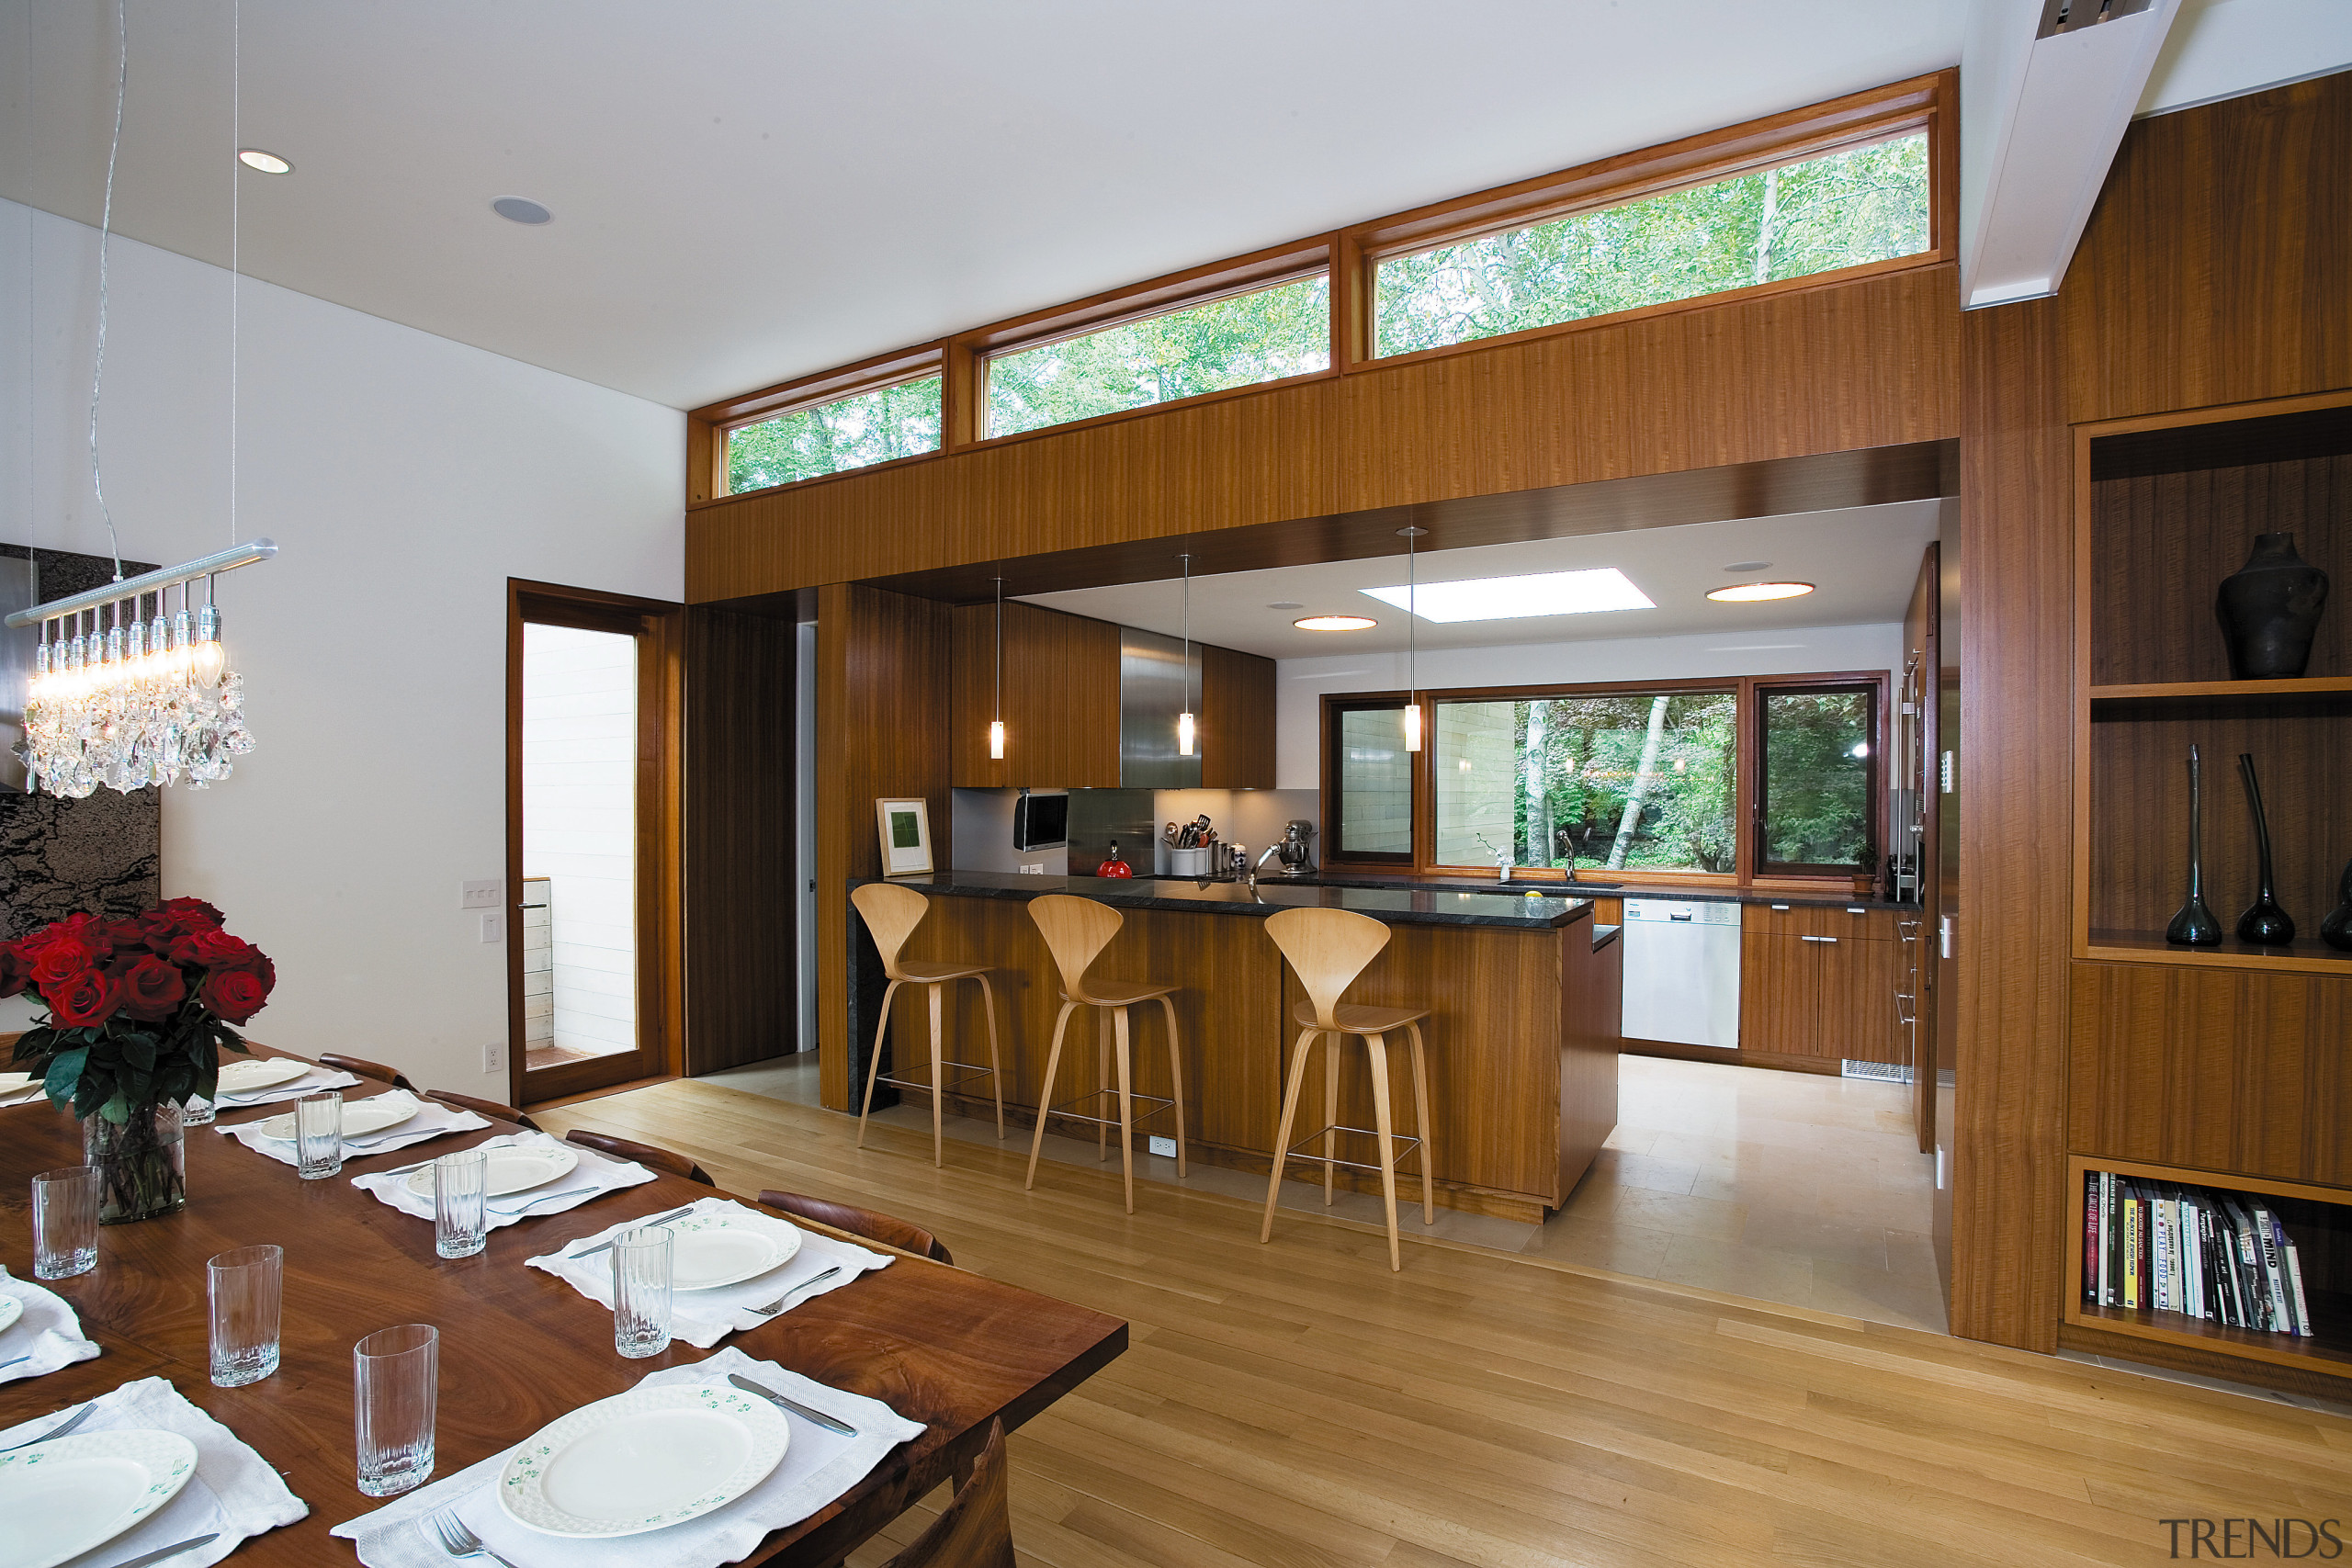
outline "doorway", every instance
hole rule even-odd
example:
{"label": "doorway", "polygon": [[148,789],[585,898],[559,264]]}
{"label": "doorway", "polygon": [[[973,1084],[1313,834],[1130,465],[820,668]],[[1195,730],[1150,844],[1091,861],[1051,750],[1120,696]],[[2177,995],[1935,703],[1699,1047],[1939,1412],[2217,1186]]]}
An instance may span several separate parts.
{"label": "doorway", "polygon": [[674,1072],[680,1035],[674,961],[680,923],[676,855],[679,605],[549,585],[509,581],[508,884],[514,891],[508,935],[510,1094],[518,1107]]}

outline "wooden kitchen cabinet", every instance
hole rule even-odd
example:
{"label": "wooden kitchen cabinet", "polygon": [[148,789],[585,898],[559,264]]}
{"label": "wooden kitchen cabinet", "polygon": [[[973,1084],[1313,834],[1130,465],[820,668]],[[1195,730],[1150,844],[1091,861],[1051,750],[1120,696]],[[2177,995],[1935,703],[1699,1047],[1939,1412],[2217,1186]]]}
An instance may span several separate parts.
{"label": "wooden kitchen cabinet", "polygon": [[1745,1052],[1814,1058],[1900,1063],[1905,1059],[1895,1010],[1895,996],[1903,979],[1903,958],[1891,911],[1797,906],[1780,909],[1753,906],[1743,914],[1740,1048]]}
{"label": "wooden kitchen cabinet", "polygon": [[[951,784],[960,788],[1045,787],[1049,788],[1118,787],[1120,781],[1119,631],[1113,624],[1012,601],[1003,605],[1002,714],[1007,731],[1006,758],[995,761],[989,756],[989,725],[997,705],[994,604],[961,606],[953,613]],[[865,716],[873,724],[889,724],[891,715]]]}
{"label": "wooden kitchen cabinet", "polygon": [[1271,659],[1198,643],[1202,784],[1206,788],[1272,788],[1276,783],[1275,664]]}

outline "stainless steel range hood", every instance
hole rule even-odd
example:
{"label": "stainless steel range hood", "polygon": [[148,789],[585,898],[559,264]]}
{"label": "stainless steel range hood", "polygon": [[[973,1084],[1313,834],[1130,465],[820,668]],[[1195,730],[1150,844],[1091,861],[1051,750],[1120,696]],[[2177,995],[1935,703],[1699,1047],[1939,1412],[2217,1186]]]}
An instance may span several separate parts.
{"label": "stainless steel range hood", "polygon": [[1185,709],[1188,691],[1197,705],[1200,689],[1199,645],[1193,646],[1189,671],[1182,640],[1134,627],[1121,626],[1120,630],[1120,743],[1122,787],[1133,788],[1200,788],[1203,780],[1200,745],[1190,758],[1177,754],[1178,718]]}

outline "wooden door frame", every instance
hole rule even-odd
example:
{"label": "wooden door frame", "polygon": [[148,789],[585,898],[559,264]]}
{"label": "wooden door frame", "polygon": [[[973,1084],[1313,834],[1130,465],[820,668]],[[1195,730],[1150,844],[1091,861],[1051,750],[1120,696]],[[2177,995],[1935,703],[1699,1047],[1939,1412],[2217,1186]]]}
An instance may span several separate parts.
{"label": "wooden door frame", "polygon": [[1926,547],[1912,603],[1918,614],[1920,672],[1917,725],[1921,829],[1915,867],[1917,902],[1913,912],[1917,927],[1912,1002],[1915,1021],[1912,1057],[1915,1130],[1922,1155],[1934,1151],[1940,1049],[1937,1017],[1942,981],[1939,969],[1941,883],[1941,727],[1942,596],[1940,541],[1931,541]]}
{"label": "wooden door frame", "polygon": [[[682,842],[684,604],[509,577],[507,586],[506,918],[509,1102],[519,1107],[637,1078],[684,1074]],[[636,834],[638,1021],[639,1049],[609,1058],[545,1069],[533,1078],[526,1067],[523,974],[524,935],[519,917],[523,861],[523,660],[526,621],[639,636]]]}

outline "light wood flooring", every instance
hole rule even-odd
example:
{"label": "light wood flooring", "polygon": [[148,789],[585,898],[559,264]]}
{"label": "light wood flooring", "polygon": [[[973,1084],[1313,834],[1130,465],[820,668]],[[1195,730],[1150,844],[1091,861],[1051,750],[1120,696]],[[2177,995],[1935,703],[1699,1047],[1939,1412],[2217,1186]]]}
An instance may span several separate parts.
{"label": "light wood flooring", "polygon": [[[1014,1535],[1024,1564],[1440,1568],[1455,1563],[1589,1567],[2146,1564],[2168,1560],[2166,1517],[2352,1517],[2352,1418],[1815,1311],[1760,1303],[1408,1234],[1403,1273],[1390,1273],[1378,1231],[1348,1219],[1286,1212],[1261,1247],[1255,1205],[1218,1193],[1137,1184],[1137,1213],[1121,1213],[1117,1166],[1047,1162],[1024,1193],[1025,1142],[947,1145],[947,1168],[933,1168],[928,1132],[877,1122],[861,1152],[853,1118],[691,1079],[534,1114],[553,1132],[589,1125],[687,1152],[738,1194],[783,1186],[896,1213],[938,1233],[966,1268],[1128,1318],[1133,1348],[1011,1438]],[[942,1493],[850,1561],[869,1568],[919,1531]]]}

